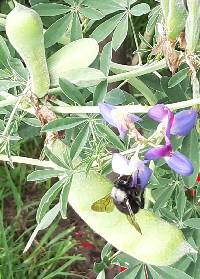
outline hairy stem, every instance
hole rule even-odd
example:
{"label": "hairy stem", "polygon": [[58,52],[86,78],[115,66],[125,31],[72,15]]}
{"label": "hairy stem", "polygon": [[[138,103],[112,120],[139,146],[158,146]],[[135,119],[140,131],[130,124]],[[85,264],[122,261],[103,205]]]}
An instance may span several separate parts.
{"label": "hairy stem", "polygon": [[[97,106],[53,106],[49,105],[49,108],[58,113],[69,114],[88,114],[86,113],[93,114],[99,114],[100,112],[99,107]],[[193,99],[185,101],[179,102],[174,103],[166,105],[168,107],[172,110],[175,110],[189,107],[200,104],[200,98],[196,98],[198,99]],[[133,113],[147,113],[152,106],[134,105],[127,105],[123,106],[115,106],[115,108],[119,108],[126,111],[126,112]]]}

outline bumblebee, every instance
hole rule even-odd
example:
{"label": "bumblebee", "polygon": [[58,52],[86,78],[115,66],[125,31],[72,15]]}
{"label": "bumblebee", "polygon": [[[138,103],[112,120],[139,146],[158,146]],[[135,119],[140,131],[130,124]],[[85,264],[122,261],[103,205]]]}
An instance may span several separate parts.
{"label": "bumblebee", "polygon": [[91,205],[92,210],[99,212],[106,212],[108,213],[113,211],[115,205],[118,210],[126,215],[129,221],[135,228],[139,233],[142,233],[140,228],[138,224],[135,220],[135,214],[141,209],[139,208],[144,208],[144,191],[142,187],[141,186],[138,176],[137,175],[137,179],[136,183],[133,183],[133,179],[132,176],[123,175],[118,178],[114,183],[112,190],[110,194],[95,202]]}

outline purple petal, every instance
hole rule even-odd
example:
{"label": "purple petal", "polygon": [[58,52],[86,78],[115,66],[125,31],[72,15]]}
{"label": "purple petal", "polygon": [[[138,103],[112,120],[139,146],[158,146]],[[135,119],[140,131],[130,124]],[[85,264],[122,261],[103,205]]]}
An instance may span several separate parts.
{"label": "purple petal", "polygon": [[156,160],[166,156],[171,155],[169,154],[173,151],[172,150],[171,144],[166,145],[160,146],[159,146],[151,149],[146,152],[144,157],[146,161],[147,160]]}
{"label": "purple petal", "polygon": [[128,113],[127,114],[127,118],[129,118],[129,122],[137,122],[143,120],[141,118],[134,114]]}
{"label": "purple petal", "polygon": [[168,146],[170,143],[170,133],[171,129],[174,119],[174,114],[169,110],[168,109],[167,116],[164,120],[165,122],[166,120],[165,135],[165,141]]}
{"label": "purple petal", "polygon": [[181,136],[186,136],[194,127],[196,123],[198,114],[196,110],[191,109],[189,110],[184,110],[175,114],[175,116],[172,127],[170,131],[171,134]]}
{"label": "purple petal", "polygon": [[123,175],[130,175],[131,173],[129,165],[129,160],[127,159],[123,156],[117,153],[115,153],[114,155],[113,153],[112,162],[112,168],[114,172],[120,174],[120,176]]}
{"label": "purple petal", "polygon": [[99,103],[99,106],[98,104],[100,111],[100,112],[104,119],[111,125],[116,127],[116,125],[113,120],[111,112],[114,108],[115,110],[115,107],[109,104],[103,103]]}
{"label": "purple petal", "polygon": [[154,106],[148,111],[148,116],[154,120],[158,122],[162,122],[165,117],[167,116],[169,109],[163,104],[158,104]]}
{"label": "purple petal", "polygon": [[119,132],[120,138],[123,140],[128,131],[128,129],[126,125],[122,125],[125,124],[119,121],[117,122],[115,123],[117,124],[115,124]]}
{"label": "purple petal", "polygon": [[139,182],[143,188],[147,185],[152,174],[152,170],[148,167],[143,164],[143,167],[139,168],[138,179],[139,177]]}
{"label": "purple petal", "polygon": [[172,155],[168,157],[168,156],[164,158],[166,162],[169,166],[172,169],[179,174],[183,176],[189,176],[193,173],[194,169],[192,163],[186,156],[181,153],[177,151],[172,154]]}

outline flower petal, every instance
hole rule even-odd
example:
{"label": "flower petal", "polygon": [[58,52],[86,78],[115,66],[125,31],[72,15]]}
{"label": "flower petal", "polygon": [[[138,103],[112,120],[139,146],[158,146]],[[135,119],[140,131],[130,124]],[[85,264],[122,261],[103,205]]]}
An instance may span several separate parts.
{"label": "flower petal", "polygon": [[174,119],[174,114],[169,110],[168,109],[167,115],[164,120],[165,122],[166,120],[165,133],[165,141],[167,145],[171,144],[170,137],[170,133],[171,129]]}
{"label": "flower petal", "polygon": [[146,160],[155,160],[159,159],[168,155],[172,152],[172,148],[170,144],[167,145],[159,146],[151,149],[146,152],[144,158]]}
{"label": "flower petal", "polygon": [[103,103],[99,103],[99,106],[98,104],[100,111],[100,112],[104,119],[111,125],[115,127],[116,127],[116,125],[113,120],[112,115],[111,113],[114,108],[115,110],[115,107],[109,104]]}
{"label": "flower petal", "polygon": [[162,122],[165,117],[167,116],[169,109],[163,104],[158,104],[154,106],[148,111],[148,116],[154,120],[158,122]]}
{"label": "flower petal", "polygon": [[146,185],[147,185],[152,174],[152,170],[148,167],[143,164],[143,167],[139,168],[138,178],[140,183],[143,189]]}
{"label": "flower petal", "polygon": [[169,166],[172,169],[179,174],[183,176],[189,176],[193,173],[194,169],[192,163],[186,156],[181,153],[177,151],[170,156],[168,156],[164,158],[166,162]]}
{"label": "flower petal", "polygon": [[130,172],[129,162],[130,161],[123,156],[117,153],[115,153],[114,155],[113,153],[112,162],[112,168],[114,172],[120,174],[120,176],[123,175],[129,175],[133,172],[131,170]]}
{"label": "flower petal", "polygon": [[198,114],[196,110],[191,109],[189,110],[184,110],[175,114],[175,115],[172,127],[170,131],[171,134],[181,136],[186,136],[194,127],[196,123]]}

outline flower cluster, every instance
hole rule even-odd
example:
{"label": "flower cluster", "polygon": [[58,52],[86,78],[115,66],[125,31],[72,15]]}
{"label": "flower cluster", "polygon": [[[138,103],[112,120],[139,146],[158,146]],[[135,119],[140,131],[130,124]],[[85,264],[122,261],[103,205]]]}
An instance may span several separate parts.
{"label": "flower cluster", "polygon": [[165,140],[165,144],[153,148],[148,151],[145,155],[145,160],[155,160],[163,158],[170,168],[179,174],[183,176],[188,176],[192,174],[194,169],[192,164],[190,160],[184,155],[177,151],[173,151],[171,140],[171,135],[181,136],[185,136],[193,129],[195,124],[197,120],[197,113],[194,109],[186,110],[182,111],[174,115],[169,108],[162,104],[158,104],[149,110],[148,115],[149,117],[158,122],[160,122],[163,127],[163,131]]}
{"label": "flower cluster", "polygon": [[[192,174],[194,169],[191,161],[183,154],[177,151],[173,151],[171,140],[171,135],[180,136],[186,136],[195,126],[197,119],[197,112],[192,109],[182,111],[175,114],[166,106],[162,104],[158,104],[151,108],[148,113],[148,116],[159,123],[162,134],[165,144],[163,145],[156,146],[147,151],[144,156],[144,161],[142,161],[138,158],[138,154],[135,154],[129,161],[123,156],[119,154],[114,154],[112,161],[112,170],[120,175],[132,175],[132,184],[133,188],[137,184],[139,179],[140,183],[143,188],[147,185],[152,173],[151,169],[147,165],[150,160],[157,160],[163,158],[170,168],[182,176],[188,176]],[[135,122],[141,121],[141,118],[133,114],[127,112],[121,109],[116,108],[110,104],[101,103],[99,106],[100,112],[104,119],[111,125],[117,128],[121,139],[124,139],[125,135],[131,131],[136,131]]]}

